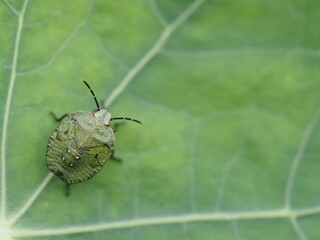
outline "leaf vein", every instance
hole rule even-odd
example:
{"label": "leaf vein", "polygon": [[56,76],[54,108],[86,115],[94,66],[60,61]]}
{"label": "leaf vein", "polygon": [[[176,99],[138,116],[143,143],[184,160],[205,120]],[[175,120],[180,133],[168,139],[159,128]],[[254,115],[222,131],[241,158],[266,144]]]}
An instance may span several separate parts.
{"label": "leaf vein", "polygon": [[311,135],[315,127],[319,120],[320,116],[320,106],[313,115],[310,121],[307,125],[302,137],[301,141],[299,145],[295,156],[294,157],[288,177],[287,183],[285,191],[285,195],[284,199],[285,205],[286,208],[290,208],[290,203],[292,194],[293,186],[298,169],[307,145],[309,143]]}
{"label": "leaf vein", "polygon": [[159,22],[163,27],[167,27],[168,25],[168,23],[160,11],[155,0],[149,0],[149,3],[153,12],[154,12],[154,14]]}
{"label": "leaf vein", "polygon": [[54,175],[54,174],[50,172],[31,196],[21,209],[8,221],[8,225],[11,226],[12,226],[20,219],[33,203],[37,198],[50,181]]}
{"label": "leaf vein", "polygon": [[189,145],[189,161],[188,165],[189,187],[189,195],[191,211],[194,212],[196,211],[195,192],[196,191],[195,187],[196,185],[195,174],[194,167],[195,169],[194,163],[195,153],[196,145],[195,147],[196,142],[196,138],[198,134],[200,122],[200,119],[196,117],[193,124],[190,139],[191,139]]}
{"label": "leaf vein", "polygon": [[162,33],[159,38],[155,43],[149,50],[133,67],[120,82],[108,98],[103,102],[103,106],[106,108],[124,91],[129,84],[140,71],[156,56],[162,47],[175,30],[191,16],[206,0],[195,0],[173,23],[166,27]]}
{"label": "leaf vein", "polygon": [[[66,228],[44,229],[33,230],[17,229],[11,231],[11,237],[25,237],[48,236],[54,236],[76,234],[83,233],[119,229],[127,229],[131,228],[153,226],[173,224],[181,224],[201,222],[228,221],[233,222],[233,221],[275,219],[288,219],[290,220],[298,217],[302,217],[316,214],[320,214],[320,208],[300,210],[290,210],[283,208],[284,209],[246,212],[210,213],[197,213],[175,216],[144,218],[122,221],[96,224],[81,226],[75,226]],[[301,234],[301,230],[294,229]],[[307,238],[302,238],[302,240],[307,240]]]}
{"label": "leaf vein", "polygon": [[308,239],[300,227],[300,225],[298,223],[296,218],[291,218],[290,221],[292,225],[294,230],[301,240],[308,240]]}
{"label": "leaf vein", "polygon": [[18,72],[17,75],[20,76],[24,76],[33,74],[43,70],[50,66],[50,65],[56,61],[56,60],[66,47],[69,43],[76,35],[79,30],[85,23],[85,21],[81,21],[74,27],[70,34],[63,42],[57,50],[52,56],[49,61],[31,70],[23,72]]}
{"label": "leaf vein", "polygon": [[239,162],[240,156],[240,152],[238,151],[237,153],[232,156],[226,164],[226,165],[223,170],[220,179],[220,185],[218,190],[216,203],[215,206],[215,210],[218,211],[220,210],[221,204],[225,190],[225,186],[231,169],[238,160]]}
{"label": "leaf vein", "polygon": [[10,78],[9,83],[8,94],[6,100],[5,108],[4,113],[4,117],[2,130],[1,149],[1,197],[0,218],[5,220],[6,215],[5,211],[6,211],[6,158],[7,133],[8,129],[9,117],[14,86],[16,78],[18,56],[20,43],[24,20],[25,13],[28,2],[28,0],[25,0],[20,14],[18,18],[18,23],[16,35],[13,52],[12,65]]}
{"label": "leaf vein", "polygon": [[8,0],[3,0],[4,2],[15,15],[19,16],[20,14],[18,10],[14,7],[12,5]]}

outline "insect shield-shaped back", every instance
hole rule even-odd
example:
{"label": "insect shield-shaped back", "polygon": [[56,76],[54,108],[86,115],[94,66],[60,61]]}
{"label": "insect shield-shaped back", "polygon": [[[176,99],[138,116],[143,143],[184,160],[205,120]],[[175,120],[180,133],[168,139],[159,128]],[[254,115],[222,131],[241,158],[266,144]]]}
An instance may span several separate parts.
{"label": "insect shield-shaped back", "polygon": [[54,117],[58,122],[65,118],[59,126],[54,130],[49,139],[46,156],[46,160],[48,168],[63,181],[67,183],[67,196],[69,192],[68,187],[71,184],[82,182],[87,180],[99,172],[112,152],[114,147],[115,141],[114,133],[110,125],[110,121],[115,120],[127,120],[136,122],[141,124],[141,122],[134,119],[122,117],[112,118],[110,113],[105,109],[100,109],[98,102],[93,92],[88,84],[84,81],[93,96],[98,109],[96,112],[84,111],[77,111],[70,114],[66,114],[59,118],[58,118],[52,113]]}
{"label": "insect shield-shaped back", "polygon": [[96,115],[101,111],[108,112],[105,110],[99,110],[95,116],[92,112],[86,111],[79,111],[69,114],[57,128],[53,132],[49,140],[47,150],[47,167],[62,180],[68,184],[72,184],[82,182],[87,180],[99,172],[114,148],[115,138],[111,127],[105,125],[101,116],[97,118]]}

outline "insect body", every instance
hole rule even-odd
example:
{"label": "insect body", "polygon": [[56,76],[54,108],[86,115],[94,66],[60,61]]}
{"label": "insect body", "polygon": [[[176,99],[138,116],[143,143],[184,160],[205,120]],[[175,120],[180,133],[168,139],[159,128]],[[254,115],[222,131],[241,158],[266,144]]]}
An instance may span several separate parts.
{"label": "insect body", "polygon": [[87,83],[84,82],[90,90],[95,100],[98,109],[96,112],[84,111],[78,111],[65,115],[58,120],[53,113],[57,121],[59,121],[66,117],[58,127],[52,133],[48,142],[46,158],[47,167],[63,181],[67,183],[67,195],[69,185],[79,183],[88,180],[101,170],[106,161],[113,151],[115,142],[114,132],[110,125],[110,121],[120,119],[134,121],[138,123],[142,123],[140,121],[129,118],[112,118],[110,113],[105,109],[100,109],[99,105],[93,92]]}

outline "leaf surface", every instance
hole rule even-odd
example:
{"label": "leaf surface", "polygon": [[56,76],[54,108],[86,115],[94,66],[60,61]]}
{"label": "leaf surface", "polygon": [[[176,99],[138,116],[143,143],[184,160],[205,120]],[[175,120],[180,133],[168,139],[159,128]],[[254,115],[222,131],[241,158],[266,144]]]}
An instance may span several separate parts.
{"label": "leaf surface", "polygon": [[[87,1],[3,0],[0,4],[0,127],[1,131],[0,160],[0,234],[3,239],[132,239],[235,239],[306,240],[319,239],[320,190],[319,179],[320,110],[319,97],[320,84],[318,16],[320,5],[317,1],[269,1],[153,0]],[[71,186],[71,196],[65,197],[65,184],[46,170],[45,155],[48,138],[57,125],[48,112],[53,111],[58,115],[79,110],[94,110],[94,101],[82,80],[90,84],[102,105],[110,110],[114,117],[131,117],[142,121],[143,125],[127,122],[116,132],[116,155],[124,159],[122,164],[111,161],[90,181]]]}

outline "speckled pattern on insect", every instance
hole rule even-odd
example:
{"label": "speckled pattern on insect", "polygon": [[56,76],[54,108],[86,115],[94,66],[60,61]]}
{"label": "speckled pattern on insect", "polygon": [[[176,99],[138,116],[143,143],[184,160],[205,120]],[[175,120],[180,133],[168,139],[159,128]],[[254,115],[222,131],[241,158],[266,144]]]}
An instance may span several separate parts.
{"label": "speckled pattern on insect", "polygon": [[115,120],[128,120],[140,123],[140,121],[134,119],[121,117],[116,118],[112,118],[110,113],[105,109],[100,109],[98,102],[93,92],[88,84],[84,81],[86,85],[90,90],[95,100],[98,110],[93,112],[89,111],[76,111],[69,114],[65,114],[61,118],[57,118],[52,112],[52,114],[57,121],[63,120],[59,126],[54,130],[49,139],[47,147],[46,158],[47,167],[51,171],[63,181],[67,184],[67,196],[68,194],[69,185],[79,183],[88,180],[101,170],[107,159],[113,154],[115,142],[114,131],[110,125],[110,121]]}

